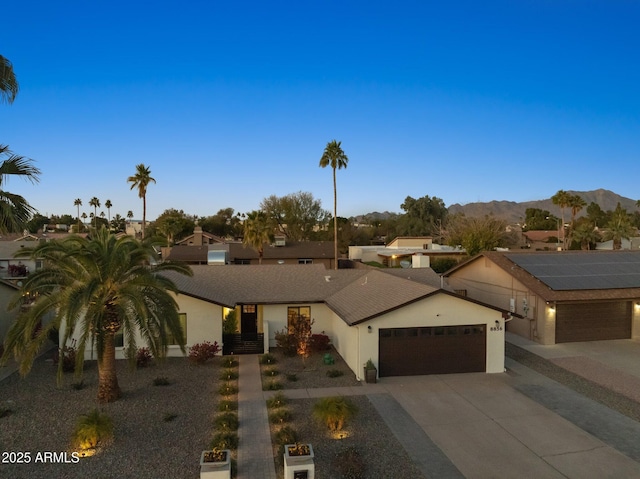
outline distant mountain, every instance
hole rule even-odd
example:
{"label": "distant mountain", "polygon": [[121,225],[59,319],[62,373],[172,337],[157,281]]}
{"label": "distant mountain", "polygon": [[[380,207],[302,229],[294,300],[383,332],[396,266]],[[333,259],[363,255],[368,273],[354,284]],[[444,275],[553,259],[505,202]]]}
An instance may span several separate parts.
{"label": "distant mountain", "polygon": [[[448,213],[453,214],[461,212],[468,216],[478,217],[491,214],[510,223],[522,223],[527,208],[536,208],[549,211],[553,215],[561,218],[561,210],[549,199],[524,202],[501,201],[481,202],[469,203],[464,205],[456,204],[448,206]],[[606,189],[600,189],[591,191],[580,191],[566,190],[569,194],[582,196],[587,205],[593,202],[598,204],[604,211],[615,210],[618,203],[629,212],[636,210],[636,200],[624,197]],[[356,221],[362,222],[366,219],[386,219],[399,214],[386,211],[382,213],[376,212],[355,216]],[[565,213],[565,219],[570,218],[570,209],[566,208]],[[586,207],[577,215],[582,217],[586,212]]]}
{"label": "distant mountain", "polygon": [[[549,211],[553,215],[561,218],[561,209],[552,203],[551,197],[549,199],[524,202],[497,201],[469,203],[464,205],[454,204],[448,207],[449,214],[453,214],[461,212],[468,216],[482,216],[490,214],[503,219],[510,223],[519,223],[524,220],[526,208],[536,208]],[[580,191],[566,190],[569,194],[582,196],[587,205],[593,202],[598,204],[605,211],[614,210],[619,202],[623,208],[630,212],[636,209],[636,200],[624,197],[606,189],[599,189],[592,191]],[[570,217],[570,209],[566,208],[565,213],[565,218]],[[580,216],[586,214],[586,207],[577,215]]]}

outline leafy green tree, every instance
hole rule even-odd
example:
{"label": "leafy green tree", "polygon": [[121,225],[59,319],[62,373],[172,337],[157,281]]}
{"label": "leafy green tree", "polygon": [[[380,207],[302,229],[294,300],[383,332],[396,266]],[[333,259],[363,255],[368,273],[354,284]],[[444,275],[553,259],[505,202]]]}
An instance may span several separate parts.
{"label": "leafy green tree", "polygon": [[187,214],[182,210],[178,210],[171,208],[164,211],[150,226],[148,230],[148,236],[161,235],[167,238],[167,243],[169,245],[192,234],[195,226],[195,217]]}
{"label": "leafy green tree", "polygon": [[110,226],[111,230],[115,233],[124,232],[126,231],[126,221],[121,215],[116,213],[116,215],[111,219]]}
{"label": "leafy green tree", "polygon": [[151,177],[150,169],[141,163],[141,164],[136,165],[136,171],[135,175],[131,176],[126,181],[132,184],[130,189],[138,188],[138,195],[143,201],[142,237],[144,240],[145,236],[146,214],[146,196],[147,188],[150,183],[156,183],[155,179]]}
{"label": "leafy green tree", "polygon": [[[333,217],[337,219],[337,194],[336,173],[336,169],[347,168],[348,158],[341,147],[341,142],[334,140],[328,142],[318,165],[323,168],[330,166],[333,171],[333,179],[334,201]],[[334,221],[334,269],[338,269],[338,238],[337,221]]]}
{"label": "leafy green tree", "polygon": [[260,205],[261,209],[275,226],[279,232],[288,238],[295,241],[302,241],[314,239],[314,230],[317,226],[326,224],[330,214],[328,211],[322,209],[321,201],[315,199],[311,193],[305,192],[297,192],[281,197],[272,195],[262,201]]}
{"label": "leafy green tree", "polygon": [[622,246],[622,239],[629,239],[636,233],[636,229],[631,225],[631,218],[626,209],[622,208],[620,203],[618,203],[616,209],[613,213],[611,220],[606,225],[606,229],[603,235],[604,241],[613,240],[613,250],[619,250]]}
{"label": "leafy green tree", "polygon": [[473,256],[483,251],[489,251],[505,245],[508,238],[508,234],[506,230],[507,225],[505,221],[489,215],[482,217],[468,217],[463,214],[458,214],[449,218],[446,226],[444,235],[447,243],[452,246],[461,245],[466,251],[468,255]]}
{"label": "leafy green tree", "polygon": [[447,209],[442,199],[435,197],[431,198],[427,195],[421,198],[415,199],[410,196],[406,197],[405,201],[399,206],[406,212],[400,217],[398,228],[398,235],[405,236],[414,236],[437,235],[440,229],[439,225],[446,223],[447,213]]}
{"label": "leafy green tree", "polygon": [[31,218],[27,224],[26,229],[30,232],[35,234],[36,233],[44,228],[44,225],[50,223],[49,217],[44,216],[36,212]]}
{"label": "leafy green tree", "polygon": [[204,231],[223,238],[230,237],[234,237],[240,228],[241,222],[239,215],[234,215],[234,208],[227,208],[223,209],[220,209],[215,215],[200,219],[198,223]]}
{"label": "leafy green tree", "polygon": [[[177,286],[162,272],[176,272],[190,276],[191,270],[186,266],[167,262],[155,264],[151,261],[155,254],[152,241],[140,241],[128,236],[117,238],[104,227],[95,232],[90,239],[72,235],[63,240],[46,242],[20,252],[20,256],[44,261],[45,267],[29,275],[11,306],[19,307],[25,295],[36,298],[31,307],[22,310],[7,334],[2,362],[6,362],[13,355],[18,361],[23,375],[28,373],[37,355],[53,330],[64,331],[63,344],[68,344],[72,337],[77,339],[76,374],[82,374],[85,349],[92,345],[98,353],[98,402],[109,402],[117,400],[120,394],[115,365],[115,335],[123,330],[126,348],[131,351],[137,350],[134,331],[139,331],[154,357],[164,357],[169,335],[177,339],[183,351],[185,339],[180,324],[177,304],[170,292],[178,294]],[[58,379],[62,374],[62,361],[59,362]],[[44,322],[50,315],[52,320]]]}
{"label": "leafy green tree", "polygon": [[592,202],[586,208],[587,217],[593,226],[596,227],[600,226],[601,228],[607,221],[607,212],[603,211],[599,204]]}
{"label": "leafy green tree", "polygon": [[523,231],[547,231],[556,229],[559,221],[559,219],[552,215],[548,210],[544,210],[537,208],[527,208],[525,211],[525,218]]}
{"label": "leafy green tree", "polygon": [[14,101],[19,89],[19,84],[15,75],[12,63],[8,59],[1,55],[0,56],[0,100],[10,104]]}
{"label": "leafy green tree", "polygon": [[262,262],[264,251],[264,244],[270,241],[273,230],[267,217],[263,211],[253,211],[247,214],[247,217],[244,222],[244,228],[243,245],[251,247],[258,253],[260,265]]}

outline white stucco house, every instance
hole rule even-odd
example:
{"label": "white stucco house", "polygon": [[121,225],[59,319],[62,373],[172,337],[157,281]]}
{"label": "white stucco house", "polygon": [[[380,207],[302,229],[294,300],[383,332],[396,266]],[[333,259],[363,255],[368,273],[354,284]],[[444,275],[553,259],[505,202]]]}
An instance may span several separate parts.
{"label": "white stucco house", "polygon": [[[462,297],[440,287],[440,277],[429,268],[379,270],[375,269],[328,270],[322,265],[251,265],[219,267],[196,264],[193,277],[170,274],[181,292],[176,297],[186,335],[186,347],[204,341],[223,343],[222,322],[229,311],[237,310],[239,340],[259,347],[258,353],[275,346],[275,332],[287,328],[290,317],[301,316],[314,320],[313,332],[327,334],[333,345],[358,378],[362,379],[364,363],[370,358],[376,366],[380,377],[389,376],[475,372],[499,373],[504,371],[504,322],[508,312],[472,299]],[[169,347],[169,356],[181,355],[178,345]],[[124,357],[124,348],[117,348],[118,357]]]}

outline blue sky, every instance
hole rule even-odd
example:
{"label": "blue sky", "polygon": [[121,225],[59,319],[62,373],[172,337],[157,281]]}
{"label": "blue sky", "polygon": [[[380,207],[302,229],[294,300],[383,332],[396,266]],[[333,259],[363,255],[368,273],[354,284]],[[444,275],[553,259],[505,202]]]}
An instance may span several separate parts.
{"label": "blue sky", "polygon": [[338,139],[349,158],[348,169],[338,171],[338,215],[345,216],[384,210],[399,212],[405,197],[438,196],[447,204],[496,200],[524,201],[548,198],[560,189],[585,191],[604,187],[632,199],[640,198],[640,144],[640,1],[514,0],[504,1],[300,1],[63,1],[26,1],[4,4],[0,53],[12,61],[22,89],[13,105],[0,105],[0,143],[35,160],[43,175],[37,186],[12,179],[3,188],[23,195],[43,214],[75,214],[74,198],[81,198],[88,214],[90,197],[113,201],[112,213],[143,215],[141,201],[125,181],[139,162],[149,166],[157,183],[148,189],[148,219],[153,219],[169,207],[205,217],[229,206],[244,213],[257,208],[264,197],[309,190],[330,211],[333,207],[331,170],[317,167],[327,141]]}

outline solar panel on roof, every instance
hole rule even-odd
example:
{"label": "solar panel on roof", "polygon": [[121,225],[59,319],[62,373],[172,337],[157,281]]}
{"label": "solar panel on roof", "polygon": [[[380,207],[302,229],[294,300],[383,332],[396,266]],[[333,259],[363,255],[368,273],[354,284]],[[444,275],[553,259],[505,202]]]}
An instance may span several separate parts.
{"label": "solar panel on roof", "polygon": [[630,252],[620,252],[618,253],[606,253],[564,254],[560,253],[538,254],[506,254],[508,258],[521,268],[531,274],[554,290],[589,290],[631,288],[640,288],[640,253]]}

